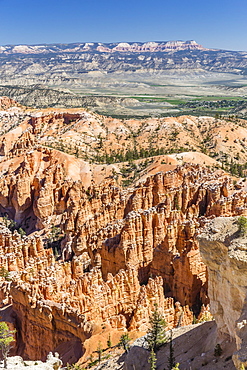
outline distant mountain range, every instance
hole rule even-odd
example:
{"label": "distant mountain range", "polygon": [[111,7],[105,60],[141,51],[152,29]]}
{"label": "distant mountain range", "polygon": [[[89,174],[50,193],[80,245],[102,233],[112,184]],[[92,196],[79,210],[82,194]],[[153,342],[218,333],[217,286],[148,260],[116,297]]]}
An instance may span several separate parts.
{"label": "distant mountain range", "polygon": [[81,43],[59,44],[52,44],[48,45],[44,44],[38,45],[14,45],[0,46],[0,54],[6,54],[4,55],[15,54],[34,54],[65,53],[74,53],[97,52],[103,53],[126,52],[172,52],[182,50],[209,50],[204,48],[193,40],[191,41],[177,41],[155,42],[148,42],[142,43],[138,42],[134,42],[126,43],[128,42],[114,43]]}
{"label": "distant mountain range", "polygon": [[82,73],[99,71],[104,73],[123,72],[149,72],[174,70],[198,70],[222,72],[230,72],[246,74],[247,68],[247,52],[228,51],[222,50],[207,49],[200,45],[194,41],[169,41],[167,42],[151,42],[141,43],[137,42],[123,43],[81,43],[67,44],[35,45],[18,45],[0,46],[0,84],[26,84],[45,83],[56,85],[61,85],[63,81],[71,81],[80,78]]}
{"label": "distant mountain range", "polygon": [[[229,94],[229,89],[241,90],[238,95],[245,95],[247,68],[247,52],[228,51],[224,50],[208,49],[194,41],[166,41],[162,42],[85,43],[28,45],[10,45],[0,46],[0,86],[2,94],[18,100],[20,103],[32,106],[77,106],[81,104],[92,107],[92,98],[80,100],[83,95],[100,95],[104,97],[96,100],[95,106],[110,104],[114,105],[112,100],[106,99],[105,95],[112,96],[116,95],[132,97],[137,94],[179,94],[178,87],[179,83],[183,84],[183,79],[189,75],[193,76],[191,82],[187,84],[188,88],[180,90],[180,94],[212,94],[212,72],[216,72],[214,93]],[[194,90],[194,76],[202,77],[203,88]],[[170,81],[167,76],[175,76],[179,82]],[[234,74],[233,76],[221,76],[222,71]],[[119,106],[125,105],[126,101],[116,101]],[[237,74],[239,84],[234,83]],[[222,82],[222,78],[226,80]]]}

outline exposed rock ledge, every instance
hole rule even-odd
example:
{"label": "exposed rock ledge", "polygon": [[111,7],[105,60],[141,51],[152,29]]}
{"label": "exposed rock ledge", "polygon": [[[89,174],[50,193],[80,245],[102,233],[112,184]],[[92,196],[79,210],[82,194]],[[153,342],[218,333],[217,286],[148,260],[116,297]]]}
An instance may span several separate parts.
{"label": "exposed rock ledge", "polygon": [[247,368],[247,351],[246,347],[247,341],[247,248],[247,236],[241,236],[238,228],[237,217],[218,217],[208,223],[203,232],[199,237],[200,249],[204,263],[208,266],[209,282],[209,292],[211,311],[216,321],[218,329],[218,335],[221,340],[228,335],[232,341],[236,342],[237,350],[232,357],[236,368],[240,370],[243,365]]}
{"label": "exposed rock ledge", "polygon": [[[9,357],[7,360],[7,369],[12,370],[26,369],[31,370],[57,370],[62,369],[62,362],[59,358],[57,353],[54,355],[50,352],[47,357],[47,358],[46,362],[38,361],[25,361],[21,358],[23,357],[17,356]],[[0,368],[3,368],[3,365],[1,361],[0,364]]]}

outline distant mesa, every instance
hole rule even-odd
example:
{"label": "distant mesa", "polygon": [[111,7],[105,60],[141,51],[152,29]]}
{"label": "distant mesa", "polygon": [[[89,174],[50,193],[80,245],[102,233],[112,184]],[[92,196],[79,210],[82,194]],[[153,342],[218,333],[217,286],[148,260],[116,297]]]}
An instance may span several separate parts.
{"label": "distant mesa", "polygon": [[154,42],[149,42],[141,44],[139,43],[135,43],[131,44],[127,43],[120,43],[110,51],[114,52],[117,51],[138,52],[165,52],[183,50],[207,50],[198,44],[194,41],[169,41],[167,42],[160,42],[162,43]]}
{"label": "distant mesa", "polygon": [[109,43],[82,43],[60,44],[34,45],[12,45],[0,46],[0,54],[42,54],[62,52],[67,52],[74,53],[92,51],[112,53],[117,52],[169,52],[183,50],[210,50],[205,48],[193,40],[188,41],[175,41],[153,42],[147,42],[143,43],[139,42],[131,42]]}

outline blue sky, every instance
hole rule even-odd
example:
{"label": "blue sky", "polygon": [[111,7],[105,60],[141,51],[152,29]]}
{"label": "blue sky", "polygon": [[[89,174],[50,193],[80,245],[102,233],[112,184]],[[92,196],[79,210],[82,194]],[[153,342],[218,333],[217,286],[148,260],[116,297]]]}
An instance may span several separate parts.
{"label": "blue sky", "polygon": [[232,1],[226,0],[154,0],[150,1],[144,0],[66,0],[0,0],[0,45],[15,44],[60,43],[95,41],[103,42],[134,41],[194,40],[206,47],[236,50],[247,50],[247,0],[236,0]]}

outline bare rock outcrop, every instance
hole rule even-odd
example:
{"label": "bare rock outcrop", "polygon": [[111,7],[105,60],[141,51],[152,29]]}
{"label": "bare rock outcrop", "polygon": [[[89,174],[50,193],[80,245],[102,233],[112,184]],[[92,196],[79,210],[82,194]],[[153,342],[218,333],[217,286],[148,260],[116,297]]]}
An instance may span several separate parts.
{"label": "bare rock outcrop", "polygon": [[237,369],[241,369],[247,366],[247,354],[246,350],[247,332],[247,325],[246,327],[247,317],[246,303],[247,297],[246,281],[247,273],[247,240],[246,236],[240,233],[238,223],[236,217],[219,217],[208,223],[204,231],[199,235],[200,249],[203,260],[208,267],[209,279],[209,291],[211,311],[216,321],[218,329],[218,335],[221,340],[226,336],[236,343],[237,350],[232,358]]}
{"label": "bare rock outcrop", "polygon": [[22,106],[14,100],[10,98],[5,96],[1,96],[0,99],[0,110],[4,111],[10,109],[8,108],[17,107],[22,107],[23,109],[23,106]]}
{"label": "bare rock outcrop", "polygon": [[26,369],[27,367],[31,370],[57,370],[62,369],[62,362],[59,358],[59,356],[56,352],[54,355],[50,352],[47,356],[47,358],[45,362],[39,361],[41,360],[35,361],[24,361],[22,357],[18,356],[8,357],[7,362],[7,368],[13,370]]}

